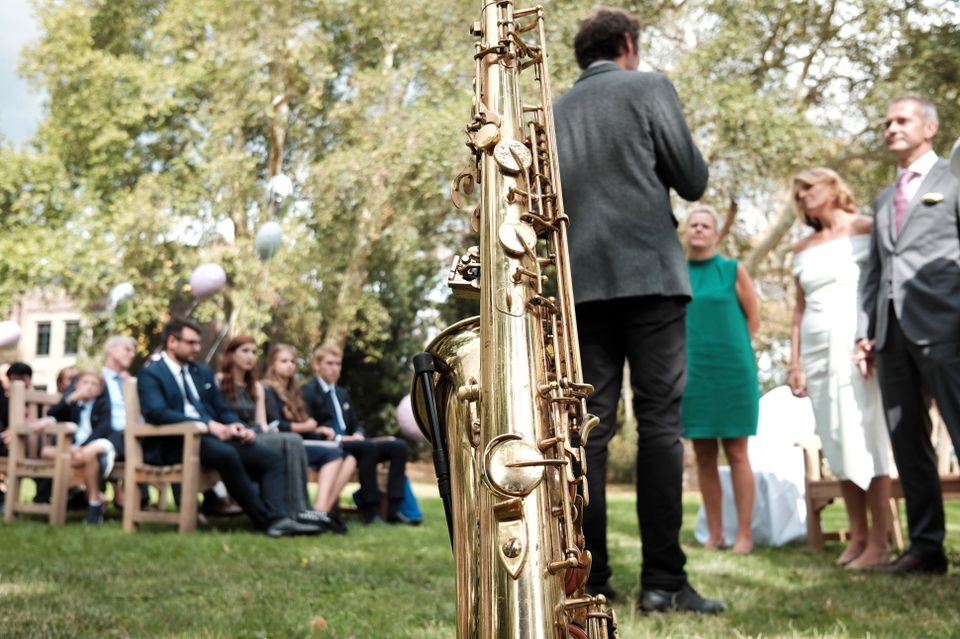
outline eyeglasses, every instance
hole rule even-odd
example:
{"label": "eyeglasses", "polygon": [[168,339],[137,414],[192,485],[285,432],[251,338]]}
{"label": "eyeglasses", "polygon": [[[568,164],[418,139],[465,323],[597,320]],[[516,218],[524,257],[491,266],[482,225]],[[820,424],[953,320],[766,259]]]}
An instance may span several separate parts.
{"label": "eyeglasses", "polygon": [[191,346],[200,346],[202,342],[198,339],[190,339],[190,340],[175,336],[178,341],[183,342]]}

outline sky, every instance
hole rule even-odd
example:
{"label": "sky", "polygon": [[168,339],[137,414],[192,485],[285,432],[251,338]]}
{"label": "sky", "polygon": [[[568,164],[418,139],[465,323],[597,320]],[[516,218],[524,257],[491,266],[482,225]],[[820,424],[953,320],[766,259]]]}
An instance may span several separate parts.
{"label": "sky", "polygon": [[2,138],[21,146],[32,136],[40,120],[43,101],[42,93],[31,90],[27,82],[17,74],[16,69],[22,46],[40,36],[29,0],[0,0],[3,10],[0,19],[0,134]]}

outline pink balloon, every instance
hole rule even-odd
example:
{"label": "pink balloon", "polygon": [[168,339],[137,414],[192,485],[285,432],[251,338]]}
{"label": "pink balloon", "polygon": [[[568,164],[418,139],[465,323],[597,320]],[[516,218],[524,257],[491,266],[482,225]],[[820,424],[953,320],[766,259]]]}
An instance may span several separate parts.
{"label": "pink balloon", "polygon": [[226,275],[223,269],[220,265],[213,263],[205,263],[198,266],[193,272],[190,278],[190,282],[191,294],[196,298],[200,298],[209,296],[221,290],[226,285]]}
{"label": "pink balloon", "polygon": [[417,445],[423,444],[426,441],[415,419],[412,408],[410,395],[408,394],[402,398],[397,407],[397,420],[401,434],[413,443]]}
{"label": "pink balloon", "polygon": [[22,332],[20,327],[16,322],[9,320],[0,321],[0,348],[9,348],[15,346],[21,338]]}

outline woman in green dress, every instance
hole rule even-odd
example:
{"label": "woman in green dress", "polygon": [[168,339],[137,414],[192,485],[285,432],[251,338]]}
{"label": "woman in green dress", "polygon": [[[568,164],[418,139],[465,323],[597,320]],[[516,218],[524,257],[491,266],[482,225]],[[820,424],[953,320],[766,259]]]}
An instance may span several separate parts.
{"label": "woman in green dress", "polygon": [[681,416],[686,436],[692,440],[696,457],[699,484],[703,499],[709,532],[706,548],[726,548],[722,523],[722,495],[718,465],[718,456],[721,441],[729,464],[737,513],[737,533],[732,548],[734,553],[749,553],[752,549],[751,521],[755,490],[754,478],[748,457],[747,438],[756,434],[759,406],[759,391],[756,366],[751,340],[760,323],[757,299],[745,268],[735,260],[724,258],[715,251],[720,237],[717,213],[711,207],[698,207],[688,215],[685,231],[689,272],[693,298],[687,309],[687,345],[688,379],[682,402]]}

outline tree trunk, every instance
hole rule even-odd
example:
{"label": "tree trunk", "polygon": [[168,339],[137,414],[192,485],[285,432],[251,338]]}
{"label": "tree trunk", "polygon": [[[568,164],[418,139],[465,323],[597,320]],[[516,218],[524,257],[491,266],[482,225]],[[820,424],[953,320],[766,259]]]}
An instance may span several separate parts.
{"label": "tree trunk", "polygon": [[776,221],[766,234],[748,255],[745,261],[745,266],[750,276],[755,276],[758,267],[766,257],[780,242],[793,225],[795,218],[795,213],[790,198],[790,190],[782,190],[779,198],[781,205]]}

